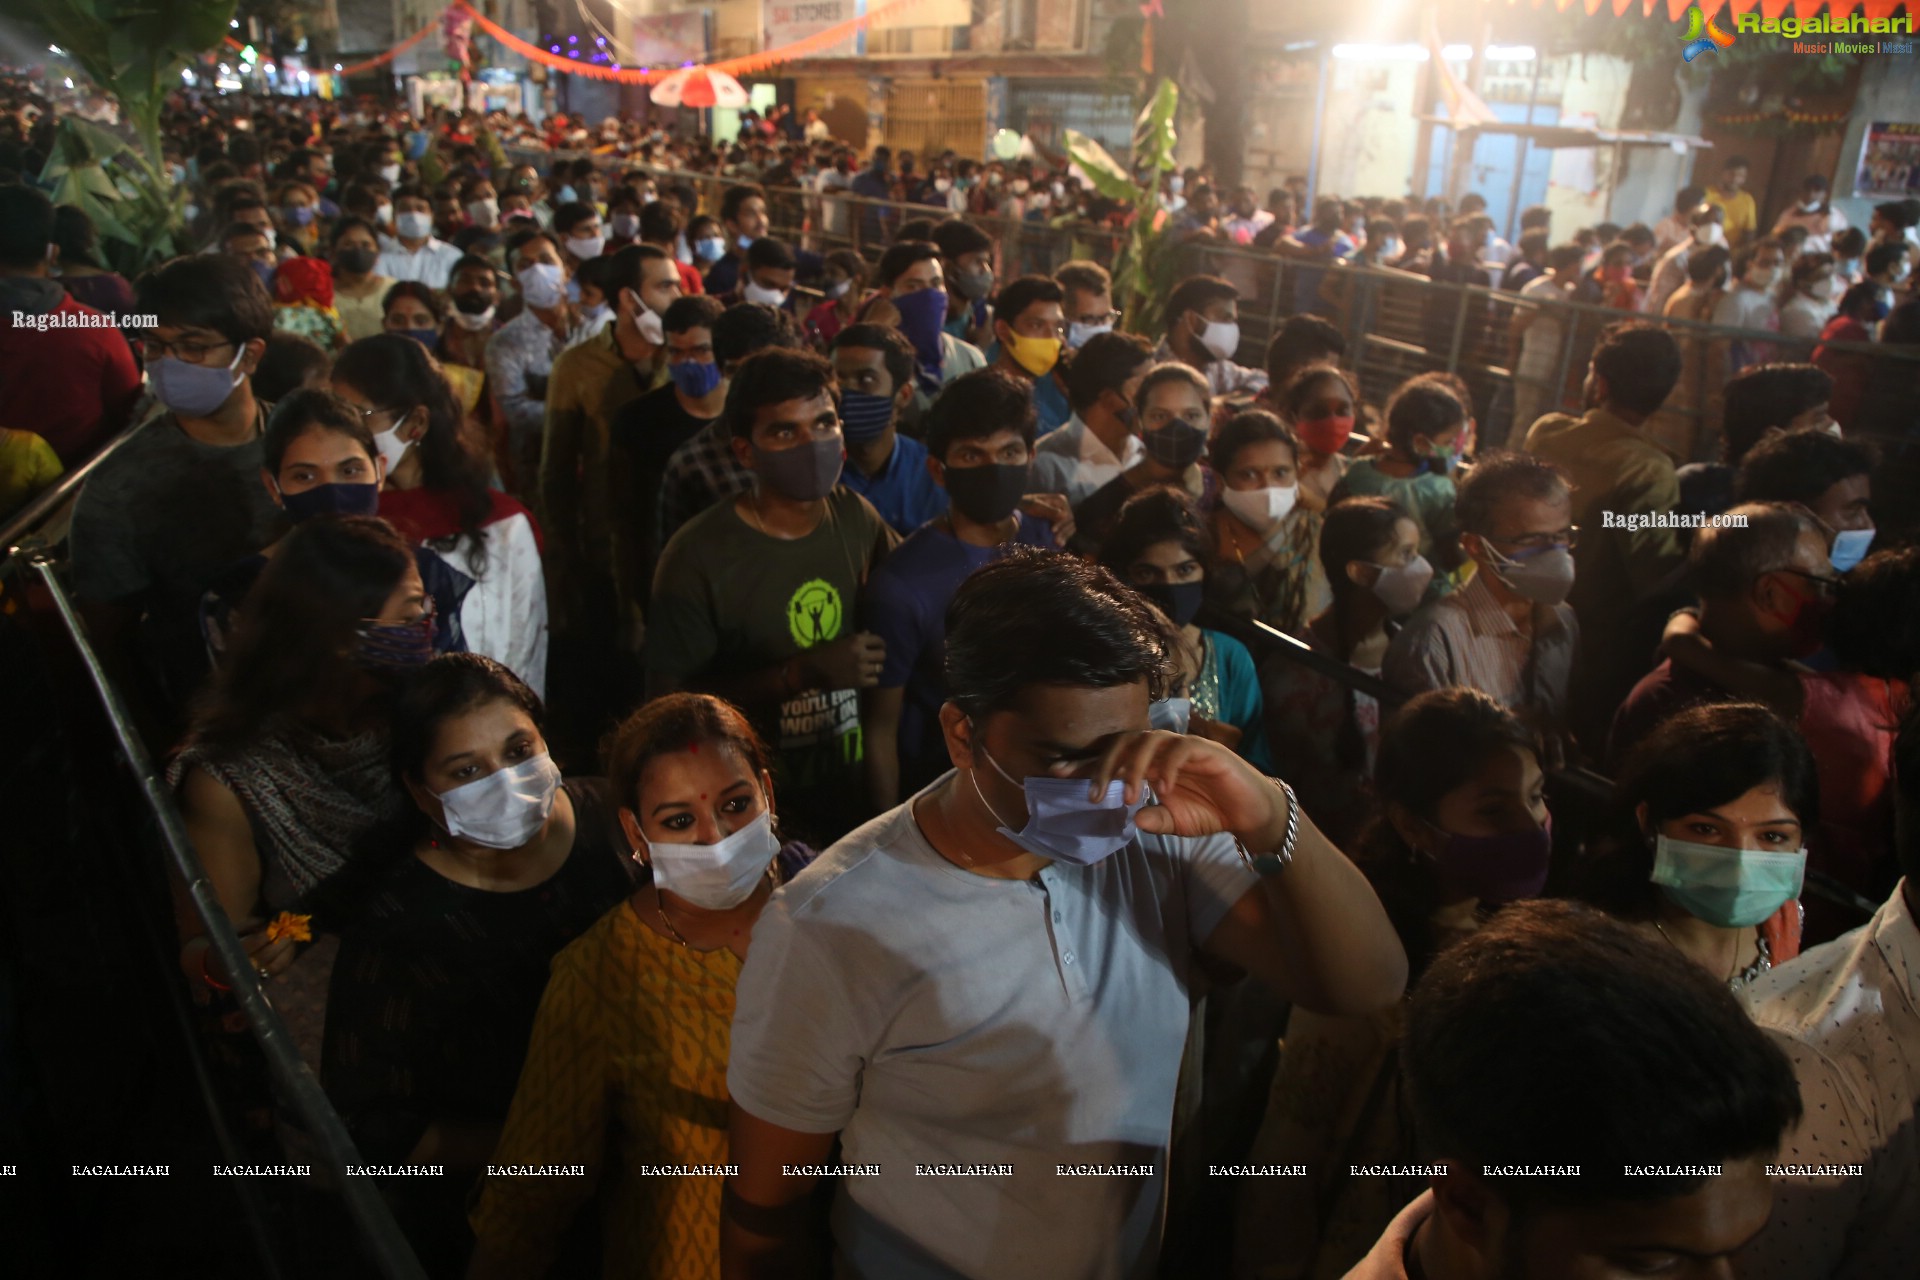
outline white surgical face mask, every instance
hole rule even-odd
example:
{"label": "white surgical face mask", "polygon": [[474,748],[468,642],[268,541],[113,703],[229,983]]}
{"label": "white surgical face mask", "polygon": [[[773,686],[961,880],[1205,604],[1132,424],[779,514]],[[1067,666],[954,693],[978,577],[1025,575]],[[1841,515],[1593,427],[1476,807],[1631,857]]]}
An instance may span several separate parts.
{"label": "white surgical face mask", "polygon": [[476,332],[484,329],[490,325],[497,309],[490,305],[484,312],[473,314],[464,313],[455,307],[451,312],[452,317],[457,325],[470,332]]}
{"label": "white surgical face mask", "polygon": [[1192,700],[1186,697],[1170,697],[1162,700],[1150,703],[1149,710],[1150,727],[1157,730],[1163,730],[1181,734],[1187,733],[1191,724]]}
{"label": "white surgical face mask", "polygon": [[1810,295],[1823,302],[1831,301],[1838,290],[1838,281],[1833,277],[1824,277],[1814,282],[1809,290]]}
{"label": "white surgical face mask", "polygon": [[384,464],[384,473],[390,478],[411,446],[411,441],[402,439],[401,432],[405,416],[402,414],[402,420],[395,423],[394,427],[387,431],[374,434],[374,444]]}
{"label": "white surgical face mask", "polygon": [[1091,325],[1076,321],[1069,324],[1066,345],[1068,349],[1078,350],[1094,337],[1102,333],[1112,332],[1112,322]]}
{"label": "white surgical face mask", "polygon": [[432,216],[427,212],[410,211],[398,215],[395,225],[398,234],[402,239],[421,240],[430,238],[433,228]]}
{"label": "white surgical face mask", "polygon": [[573,257],[582,261],[600,256],[605,244],[605,236],[596,235],[589,237],[568,237],[565,241],[566,248]]}
{"label": "white surgical face mask", "polygon": [[1298,485],[1247,490],[1223,489],[1220,495],[1222,503],[1245,524],[1256,530],[1265,530],[1275,522],[1286,518],[1294,508],[1298,497]]}
{"label": "white surgical face mask", "polygon": [[850,288],[851,279],[842,279],[827,284],[824,290],[824,297],[837,300],[847,295]]}
{"label": "white surgical face mask", "polygon": [[661,316],[642,306],[636,314],[635,322],[637,331],[648,342],[656,346],[664,346],[665,335]]}
{"label": "white surgical face mask", "polygon": [[1759,290],[1771,289],[1778,281],[1781,269],[1777,266],[1766,268],[1757,266],[1751,267],[1744,278],[1749,287]]}
{"label": "white surgical face mask", "polygon": [[491,849],[517,849],[535,838],[547,823],[561,779],[560,771],[546,752],[438,795],[444,810],[444,826],[450,835]]}
{"label": "white surgical face mask", "polygon": [[706,910],[723,910],[736,906],[750,897],[780,848],[772,830],[772,812],[764,811],[753,820],[713,845],[648,841],[648,852],[654,885]]}
{"label": "white surgical face mask", "polygon": [[1400,617],[1412,613],[1422,600],[1434,575],[1431,565],[1424,557],[1416,556],[1411,562],[1401,566],[1382,567],[1369,589],[1393,617]]}
{"label": "white surgical face mask", "polygon": [[393,226],[393,207],[390,202],[377,205],[374,214],[374,219],[377,224],[383,226]]}
{"label": "white surgical face mask", "polygon": [[1238,351],[1240,333],[1238,324],[1206,321],[1199,335],[1199,342],[1215,359],[1228,360]]}
{"label": "white surgical face mask", "polygon": [[788,296],[788,291],[766,288],[751,280],[747,280],[742,287],[742,297],[746,302],[765,304],[778,308],[784,305]]}
{"label": "white surgical face mask", "polygon": [[381,165],[377,171],[380,177],[391,186],[398,183],[402,166],[396,163]]}
{"label": "white surgical face mask", "polygon": [[560,305],[565,297],[563,269],[558,264],[536,263],[519,270],[516,275],[524,300],[528,306],[546,309]]}
{"label": "white surgical face mask", "polygon": [[1696,245],[1703,247],[1726,246],[1724,231],[1719,223],[1710,223],[1693,228],[1693,238]]}

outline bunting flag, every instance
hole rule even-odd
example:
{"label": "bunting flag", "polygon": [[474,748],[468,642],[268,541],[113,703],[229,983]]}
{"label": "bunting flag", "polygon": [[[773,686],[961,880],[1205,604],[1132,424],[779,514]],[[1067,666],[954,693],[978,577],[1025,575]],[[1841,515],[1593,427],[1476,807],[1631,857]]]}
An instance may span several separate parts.
{"label": "bunting flag", "polygon": [[[736,77],[753,74],[775,65],[834,47],[867,29],[875,19],[900,12],[922,0],[886,0],[862,14],[776,49],[705,64],[706,70],[723,72]],[[475,10],[463,0],[455,0],[451,7],[470,15],[474,23],[508,49],[528,59],[564,73],[623,83],[649,84],[683,68],[671,67],[635,69],[594,65],[558,55],[522,39]]]}
{"label": "bunting flag", "polygon": [[1471,129],[1497,123],[1498,117],[1479,95],[1459,78],[1443,55],[1435,10],[1429,7],[1424,18],[1424,39],[1440,92],[1446,103],[1449,121],[1454,129]]}
{"label": "bunting flag", "polygon": [[440,18],[436,17],[411,36],[383,53],[361,62],[337,68],[332,74],[342,77],[351,76],[384,64],[411,48],[440,28]]}

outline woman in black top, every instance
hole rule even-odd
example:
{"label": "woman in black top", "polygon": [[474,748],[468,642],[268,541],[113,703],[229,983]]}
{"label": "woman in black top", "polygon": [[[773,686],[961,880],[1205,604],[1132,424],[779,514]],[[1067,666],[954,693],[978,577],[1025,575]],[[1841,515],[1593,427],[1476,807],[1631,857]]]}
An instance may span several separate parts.
{"label": "woman in black top", "polygon": [[508,668],[479,654],[456,654],[428,663],[398,698],[393,717],[393,769],[418,811],[404,855],[376,882],[344,936],[330,992],[322,1075],[328,1092],[368,1163],[444,1165],[444,1176],[393,1180],[387,1186],[401,1220],[430,1274],[458,1274],[471,1243],[461,1210],[467,1189],[490,1155],[512,1098],[553,956],[634,891],[626,857],[617,847],[603,779],[562,780],[542,738],[540,701]]}

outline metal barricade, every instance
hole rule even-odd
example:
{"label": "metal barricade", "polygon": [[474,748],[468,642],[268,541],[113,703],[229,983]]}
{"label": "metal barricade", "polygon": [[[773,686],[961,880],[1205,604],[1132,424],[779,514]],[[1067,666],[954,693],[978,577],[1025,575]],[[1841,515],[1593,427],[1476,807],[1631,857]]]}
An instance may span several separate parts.
{"label": "metal barricade", "polygon": [[[355,1229],[365,1258],[388,1280],[424,1280],[425,1273],[372,1178],[348,1175],[348,1168],[364,1164],[349,1132],[295,1046],[287,1027],[270,1002],[188,836],[177,802],[135,728],[128,708],[89,640],[48,546],[36,543],[35,529],[69,501],[89,473],[141,427],[131,428],[7,525],[5,570],[36,577],[83,667],[125,763],[156,826],[175,875],[206,932],[212,952],[231,979],[231,993],[285,1103],[298,1118],[328,1176],[324,1184],[340,1198]],[[199,1046],[190,1042],[187,1050],[219,1145],[231,1153],[234,1144]],[[262,1224],[250,1213],[248,1225],[262,1251],[269,1247]],[[176,985],[179,977],[169,972],[165,980]]]}

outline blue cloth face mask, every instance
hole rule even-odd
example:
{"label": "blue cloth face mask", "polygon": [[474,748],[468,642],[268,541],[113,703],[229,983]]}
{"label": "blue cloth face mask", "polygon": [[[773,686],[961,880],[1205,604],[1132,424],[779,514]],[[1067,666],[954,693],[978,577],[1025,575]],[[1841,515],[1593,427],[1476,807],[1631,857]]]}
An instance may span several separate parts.
{"label": "blue cloth face mask", "polygon": [[845,389],[841,394],[840,414],[845,438],[849,443],[866,443],[880,438],[893,420],[894,404],[892,397]]}
{"label": "blue cloth face mask", "polygon": [[[971,769],[968,775],[983,804],[999,823],[997,832],[1027,851],[1050,860],[1090,866],[1109,857],[1136,839],[1135,815],[1149,802],[1143,787],[1142,799],[1129,805],[1124,800],[1124,781],[1115,778],[1098,801],[1089,800],[1090,783],[1086,778],[1028,777],[1021,784],[1030,818],[1022,831],[1014,832],[986,800]],[[1000,776],[1012,784],[1014,780],[981,747],[980,754]]]}
{"label": "blue cloth face mask", "polygon": [[1846,573],[1861,562],[1870,548],[1876,531],[1873,527],[1862,530],[1842,530],[1837,533],[1830,553],[1830,560],[1836,573]]}
{"label": "blue cloth face mask", "polygon": [[1785,903],[1800,896],[1807,863],[1807,851],[1769,851],[1735,849],[1670,839],[1663,834],[1657,837],[1652,880],[1674,904],[1701,921],[1723,928],[1747,928],[1769,919]]}
{"label": "blue cloth face mask", "polygon": [[171,355],[163,356],[151,362],[148,369],[149,381],[157,398],[173,413],[190,417],[204,417],[218,410],[238,386],[242,376],[235,370],[246,351],[242,344],[228,366],[205,366],[192,364]]}
{"label": "blue cloth face mask", "polygon": [[691,399],[703,398],[717,388],[721,380],[721,371],[718,363],[687,360],[670,362],[668,366],[669,378],[681,393]]}
{"label": "blue cloth face mask", "polygon": [[298,524],[316,516],[339,515],[374,516],[378,511],[379,486],[372,483],[326,483],[295,493],[280,493],[281,504],[291,522]]}

